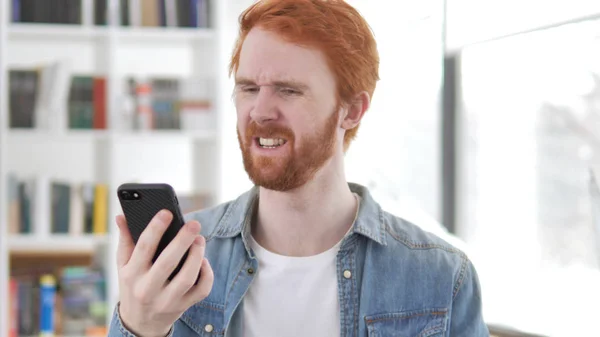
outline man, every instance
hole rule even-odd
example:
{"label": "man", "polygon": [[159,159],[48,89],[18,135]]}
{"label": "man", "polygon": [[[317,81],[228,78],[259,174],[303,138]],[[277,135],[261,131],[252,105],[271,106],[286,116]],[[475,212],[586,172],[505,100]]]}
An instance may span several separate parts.
{"label": "man", "polygon": [[[375,41],[367,24],[357,11],[342,1],[306,0],[259,1],[242,14],[240,37],[233,54],[230,71],[235,77],[235,97],[238,137],[246,171],[256,187],[231,202],[187,215],[189,221],[152,266],[149,260],[172,215],[159,213],[150,224],[134,248],[123,216],[117,218],[120,234],[118,261],[121,298],[113,319],[110,336],[313,336],[488,336],[482,317],[479,283],[474,267],[464,254],[440,239],[382,210],[363,186],[346,182],[343,158],[370,103],[378,78],[379,59]],[[169,283],[167,278],[187,249],[190,253],[180,273]]]}

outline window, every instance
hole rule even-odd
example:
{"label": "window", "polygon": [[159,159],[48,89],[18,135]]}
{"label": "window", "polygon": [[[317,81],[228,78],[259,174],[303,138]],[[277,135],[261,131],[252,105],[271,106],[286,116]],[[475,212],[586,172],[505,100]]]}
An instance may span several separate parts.
{"label": "window", "polygon": [[506,323],[523,329],[556,336],[584,335],[594,330],[595,305],[600,299],[600,246],[595,237],[590,196],[590,168],[600,168],[600,30],[600,21],[586,21],[468,47],[462,55],[461,87],[462,95],[460,182],[459,234],[469,245],[482,282],[486,318],[494,322]]}

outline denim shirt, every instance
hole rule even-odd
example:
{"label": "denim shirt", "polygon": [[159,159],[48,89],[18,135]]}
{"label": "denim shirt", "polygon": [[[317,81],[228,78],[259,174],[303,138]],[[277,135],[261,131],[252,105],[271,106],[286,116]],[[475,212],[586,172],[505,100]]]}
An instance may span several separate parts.
{"label": "denim shirt", "polygon": [[[482,315],[481,293],[477,273],[467,256],[441,239],[400,218],[383,211],[363,186],[349,182],[350,189],[362,198],[355,223],[342,242],[337,257],[337,273],[341,336],[347,337],[368,336],[404,336],[408,337],[443,336],[490,336]],[[198,220],[202,225],[202,234],[207,240],[206,254],[214,271],[215,279],[211,293],[207,298],[188,309],[174,324],[169,335],[178,337],[197,336],[242,336],[242,319],[243,299],[259,268],[257,260],[247,241],[252,216],[257,204],[258,189],[255,187],[235,200],[209,209],[187,214],[185,218]],[[116,307],[108,336],[134,336],[122,324]],[[285,310],[286,303],[282,303],[281,310]]]}

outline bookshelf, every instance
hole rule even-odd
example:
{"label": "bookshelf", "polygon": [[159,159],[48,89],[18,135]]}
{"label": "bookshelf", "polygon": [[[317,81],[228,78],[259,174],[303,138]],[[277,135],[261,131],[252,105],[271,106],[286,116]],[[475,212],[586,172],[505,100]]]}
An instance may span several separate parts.
{"label": "bookshelf", "polygon": [[[6,218],[7,202],[7,195],[4,193],[0,193],[0,298],[8,299],[9,287],[9,257],[8,240],[5,227],[3,224]],[[6,132],[8,123],[6,111],[8,104],[5,93],[0,89],[0,191],[5,191],[6,182],[4,178],[6,177]],[[0,88],[6,88],[6,77],[5,72],[6,66],[7,30],[8,14],[6,11],[6,5],[3,0],[0,4],[0,35]],[[8,327],[9,316],[9,307],[4,303],[0,305],[0,327]],[[7,328],[0,328],[0,335],[7,335]]]}
{"label": "bookshelf", "polygon": [[[160,18],[149,25],[143,13],[123,15],[123,0],[80,0],[77,9],[70,8],[70,18],[61,17],[78,23],[14,22],[12,4],[24,1],[0,0],[0,89],[0,114],[0,248],[0,298],[9,298],[9,282],[14,276],[14,268],[42,264],[59,264],[65,266],[99,260],[106,279],[106,325],[110,323],[111,313],[118,299],[117,271],[114,264],[118,237],[113,218],[122,211],[114,191],[123,182],[168,182],[175,188],[181,200],[187,197],[191,205],[198,200],[205,207],[230,199],[250,186],[241,166],[235,135],[235,112],[230,96],[233,83],[226,77],[229,58],[237,32],[237,17],[253,0],[196,0],[208,3],[208,25],[197,23],[198,27],[180,27],[173,24],[174,12],[162,25]],[[76,221],[69,221],[69,226],[80,226],[78,230],[57,233],[58,213],[51,204],[54,183],[70,187],[71,193],[86,185],[106,187],[105,222],[102,232],[89,232]],[[32,199],[47,206],[32,207],[28,233],[21,232],[24,220],[20,216],[17,228],[10,217],[15,198],[8,193],[31,180]],[[159,97],[178,101],[169,111],[178,111],[178,118],[159,116],[157,106],[151,104],[154,125],[149,127],[139,119],[149,101],[154,104]],[[11,324],[9,306],[3,301],[0,305],[0,335],[5,337]],[[28,105],[29,116],[15,125],[16,108]],[[25,88],[34,84],[35,89],[26,96],[23,91],[16,94],[9,89],[14,82]],[[127,0],[128,6],[155,3],[150,1]],[[178,87],[177,95],[166,97],[169,85]],[[83,116],[86,103],[94,114]],[[26,84],[30,74],[37,74],[37,80]],[[74,92],[74,77],[79,77],[80,85]],[[95,12],[106,9],[105,20]],[[80,219],[75,213],[69,212],[69,219]],[[76,208],[70,197],[69,210]],[[62,19],[55,12],[53,20]],[[153,90],[146,97],[148,85]]]}

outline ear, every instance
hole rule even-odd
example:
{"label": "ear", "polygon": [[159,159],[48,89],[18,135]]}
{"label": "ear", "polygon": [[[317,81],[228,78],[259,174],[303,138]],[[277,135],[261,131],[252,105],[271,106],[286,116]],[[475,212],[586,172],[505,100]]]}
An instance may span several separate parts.
{"label": "ear", "polygon": [[349,105],[348,103],[345,113],[344,117],[342,121],[341,127],[347,130],[352,129],[359,125],[361,120],[365,113],[368,109],[370,105],[370,98],[369,94],[365,90],[357,95],[355,97]]}

